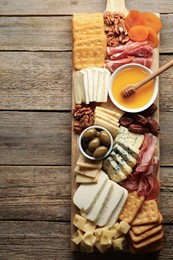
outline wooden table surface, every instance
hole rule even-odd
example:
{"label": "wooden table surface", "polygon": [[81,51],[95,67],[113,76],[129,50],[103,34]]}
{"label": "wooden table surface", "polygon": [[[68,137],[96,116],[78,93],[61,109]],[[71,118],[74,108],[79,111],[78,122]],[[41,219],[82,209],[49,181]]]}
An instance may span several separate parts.
{"label": "wooden table surface", "polygon": [[[81,259],[96,259],[96,255],[72,254],[70,250],[70,203],[71,197],[70,193],[71,129],[71,97],[72,45],[71,20],[73,12],[102,12],[106,5],[106,0],[4,0],[0,0],[0,59],[1,63],[0,70],[0,259],[4,260],[37,259],[56,259],[60,260]],[[160,122],[161,168],[160,172],[161,186],[161,209],[164,219],[164,248],[160,253],[157,259],[162,260],[173,260],[173,177],[173,70],[171,69],[160,76]],[[137,9],[143,11],[160,12],[163,28],[161,32],[160,57],[160,65],[173,58],[173,0],[145,0],[141,1],[135,0],[125,1],[128,9]],[[139,257],[119,254],[117,259],[139,259]],[[98,259],[115,259],[115,256],[98,254]]]}

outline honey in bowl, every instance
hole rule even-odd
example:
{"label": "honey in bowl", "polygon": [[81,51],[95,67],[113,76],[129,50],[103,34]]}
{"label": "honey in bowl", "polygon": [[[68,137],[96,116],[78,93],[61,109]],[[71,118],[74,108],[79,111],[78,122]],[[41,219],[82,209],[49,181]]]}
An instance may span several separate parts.
{"label": "honey in bowl", "polygon": [[155,88],[155,81],[153,80],[149,82],[139,89],[137,90],[136,94],[128,99],[123,98],[120,93],[123,88],[128,85],[137,83],[141,81],[149,75],[152,72],[143,66],[134,64],[122,66],[124,68],[120,68],[116,73],[112,75],[111,86],[111,88],[109,92],[110,97],[114,104],[118,106],[121,109],[128,112],[139,112],[145,109],[155,101],[153,100],[157,97],[157,92]]}

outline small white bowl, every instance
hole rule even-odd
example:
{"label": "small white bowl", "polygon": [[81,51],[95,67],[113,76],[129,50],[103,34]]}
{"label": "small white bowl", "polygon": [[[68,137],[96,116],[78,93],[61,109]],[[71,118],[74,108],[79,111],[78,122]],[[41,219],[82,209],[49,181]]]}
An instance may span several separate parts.
{"label": "small white bowl", "polygon": [[[105,128],[100,126],[92,125],[94,126],[91,126],[87,128],[80,134],[79,139],[79,148],[81,153],[87,158],[91,160],[101,160],[105,158],[109,155],[112,150],[113,144],[113,140],[112,136],[109,131]],[[89,129],[93,129],[94,128],[99,131],[106,131],[108,134],[110,138],[111,142],[110,144],[107,152],[104,156],[100,157],[97,158],[89,155],[85,152],[82,145],[82,141],[84,133]]]}
{"label": "small white bowl", "polygon": [[[149,74],[153,73],[152,72],[151,70],[144,66],[139,64],[131,63],[130,64],[124,65],[123,65],[116,70],[114,72],[111,76],[110,80],[109,91],[109,96],[114,105],[118,107],[120,109],[126,112],[135,113],[137,113],[146,110],[149,106],[153,104],[158,94],[158,81],[156,77],[154,80],[154,89],[153,94],[151,98],[148,103],[147,102],[144,106],[137,108],[133,108],[135,109],[125,107],[118,103],[116,99],[114,97],[112,93],[112,88],[114,79],[115,79],[120,72],[124,70],[129,68],[136,67],[141,69],[145,72]],[[131,83],[130,81],[129,84]]]}

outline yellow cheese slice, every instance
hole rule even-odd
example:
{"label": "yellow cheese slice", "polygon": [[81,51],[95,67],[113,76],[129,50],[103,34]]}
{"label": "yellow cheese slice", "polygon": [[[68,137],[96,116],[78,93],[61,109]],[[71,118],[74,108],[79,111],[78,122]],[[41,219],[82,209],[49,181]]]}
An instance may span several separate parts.
{"label": "yellow cheese slice", "polygon": [[76,166],[74,170],[75,173],[79,173],[80,175],[84,175],[84,176],[92,178],[96,178],[97,174],[98,176],[98,171],[100,170],[96,169],[89,169],[84,167]]}

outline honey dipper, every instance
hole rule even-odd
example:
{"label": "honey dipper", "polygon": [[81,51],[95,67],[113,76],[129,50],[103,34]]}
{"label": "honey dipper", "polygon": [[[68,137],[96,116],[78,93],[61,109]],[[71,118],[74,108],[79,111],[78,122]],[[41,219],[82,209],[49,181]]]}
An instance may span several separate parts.
{"label": "honey dipper", "polygon": [[172,65],[173,67],[173,60],[172,60],[168,62],[154,72],[150,74],[150,75],[140,82],[139,82],[135,84],[129,84],[124,87],[121,91],[120,93],[123,98],[127,99],[131,97],[136,94],[136,91],[144,85],[159,75],[163,72],[170,68]]}

